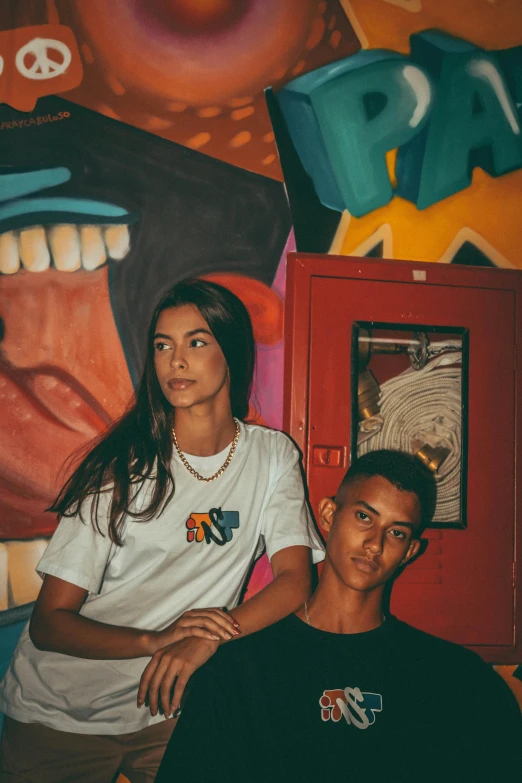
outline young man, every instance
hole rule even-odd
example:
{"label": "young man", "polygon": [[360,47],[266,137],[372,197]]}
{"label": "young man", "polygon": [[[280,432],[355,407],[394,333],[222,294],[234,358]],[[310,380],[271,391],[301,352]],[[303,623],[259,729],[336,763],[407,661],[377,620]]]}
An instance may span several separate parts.
{"label": "young man", "polygon": [[522,771],[520,711],[510,690],[493,670],[472,652],[415,629],[382,612],[386,584],[419,552],[421,531],[432,518],[435,494],[433,478],[413,458],[400,452],[380,451],[365,455],[351,466],[334,499],[324,498],[319,505],[319,523],[328,536],[325,561],[317,591],[299,612],[256,634],[224,646],[196,677],[159,771],[156,783],[218,781],[353,781],[357,783],[475,783],[480,780],[512,783]]}

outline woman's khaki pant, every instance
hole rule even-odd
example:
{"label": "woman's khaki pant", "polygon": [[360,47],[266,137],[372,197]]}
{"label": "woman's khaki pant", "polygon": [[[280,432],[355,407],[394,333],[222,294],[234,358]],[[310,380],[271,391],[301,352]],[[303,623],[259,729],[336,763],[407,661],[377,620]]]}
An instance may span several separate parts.
{"label": "woman's khaki pant", "polygon": [[37,724],[21,723],[6,716],[0,747],[0,783],[74,783],[113,783],[122,772],[132,783],[153,783],[155,776],[176,721],[172,719],[163,721],[136,732],[119,735],[91,735],[63,732]]}

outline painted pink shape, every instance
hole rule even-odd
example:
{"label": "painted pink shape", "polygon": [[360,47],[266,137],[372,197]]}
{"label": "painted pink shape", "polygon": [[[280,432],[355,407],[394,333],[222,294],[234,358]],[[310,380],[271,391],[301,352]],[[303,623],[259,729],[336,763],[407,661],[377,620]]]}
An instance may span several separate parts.
{"label": "painted pink shape", "polygon": [[249,582],[247,591],[243,600],[247,600],[264,588],[267,584],[271,582],[273,578],[270,563],[266,554],[260,558],[255,567]]}
{"label": "painted pink shape", "polygon": [[[254,400],[257,408],[268,425],[276,429],[282,429],[283,419],[284,341],[282,340],[275,345],[257,344],[256,373],[254,387]],[[290,233],[282,254],[272,286],[273,290],[284,300],[286,287],[286,276],[287,254],[296,249],[293,228]]]}
{"label": "painted pink shape", "polygon": [[295,237],[293,228],[292,228],[289,235],[273,282],[272,287],[281,297],[284,301],[286,292],[286,279],[287,257],[288,253],[296,251]]}
{"label": "painted pink shape", "polygon": [[[270,346],[257,344],[257,353],[256,374],[254,392],[258,409],[268,425],[276,429],[281,429],[283,421],[283,377],[284,339],[277,344]],[[250,579],[245,599],[252,597],[272,580],[271,566],[265,554],[257,563]],[[272,286],[273,290],[284,300],[286,288],[286,276],[287,254],[296,249],[294,233],[292,228],[282,254]]]}

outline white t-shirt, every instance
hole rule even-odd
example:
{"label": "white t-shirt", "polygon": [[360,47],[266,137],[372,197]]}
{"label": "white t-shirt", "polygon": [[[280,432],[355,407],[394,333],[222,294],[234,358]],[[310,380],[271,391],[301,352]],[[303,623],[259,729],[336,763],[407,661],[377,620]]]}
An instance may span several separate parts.
{"label": "white t-shirt", "polygon": [[[307,510],[296,448],[284,434],[255,425],[242,424],[237,449],[227,470],[215,482],[202,482],[190,475],[176,454],[173,459],[175,494],[162,515],[148,522],[126,519],[122,548],[92,529],[89,509],[84,512],[85,523],[78,518],[63,518],[37,568],[40,573],[53,575],[90,591],[80,614],[103,623],[161,631],[189,608],[237,605],[244,582],[255,557],[265,549],[270,559],[277,551],[296,544],[311,547],[315,563],[324,557],[323,547]],[[162,719],[159,715],[152,719],[148,708],[136,708],[137,687],[149,657],[121,660],[93,660],[36,650],[25,627],[0,688],[0,710],[17,721],[39,723],[59,730],[87,734],[117,734],[136,731]],[[219,454],[208,457],[187,456],[192,466],[205,477],[217,471],[227,456],[229,446]],[[135,500],[137,506],[144,507],[151,482],[146,482]],[[108,505],[108,495],[101,499]]]}

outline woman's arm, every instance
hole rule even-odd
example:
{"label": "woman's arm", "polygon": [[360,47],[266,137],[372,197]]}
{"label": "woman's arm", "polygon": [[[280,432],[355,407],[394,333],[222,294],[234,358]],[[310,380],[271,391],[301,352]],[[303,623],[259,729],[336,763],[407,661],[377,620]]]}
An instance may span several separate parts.
{"label": "woman's arm", "polygon": [[303,605],[304,601],[310,596],[311,588],[311,550],[305,546],[291,546],[278,551],[272,556],[271,565],[274,579],[251,598],[231,611],[235,620],[239,622],[242,636],[255,632],[270,625],[287,616]]}
{"label": "woman's arm", "polygon": [[[242,636],[255,632],[282,619],[300,607],[309,596],[311,587],[311,550],[305,546],[291,546],[275,552],[271,561],[274,580],[246,602],[233,610],[233,616],[240,624]],[[159,702],[166,716],[175,712],[180,703],[186,685],[191,675],[214,654],[222,642],[199,638],[187,638],[156,651],[143,673],[138,693],[138,707],[143,704],[147,696],[152,715],[157,714]]]}
{"label": "woman's arm", "polygon": [[190,636],[195,636],[214,642],[228,640],[235,633],[234,618],[219,609],[198,609],[187,612],[162,631],[153,631],[107,624],[90,619],[79,613],[88,594],[85,589],[54,576],[46,575],[31,618],[29,632],[34,645],[40,650],[46,650],[83,658],[96,659],[127,659],[153,655],[160,648]]}

